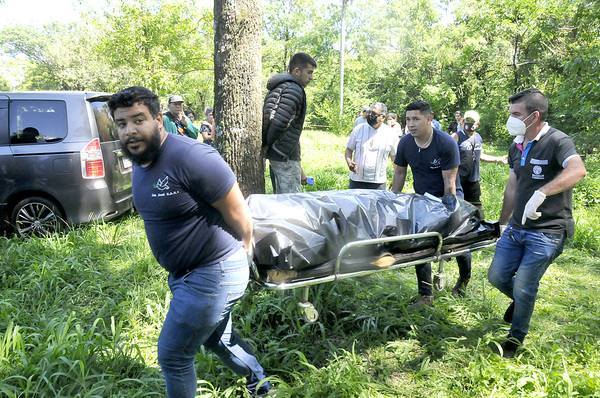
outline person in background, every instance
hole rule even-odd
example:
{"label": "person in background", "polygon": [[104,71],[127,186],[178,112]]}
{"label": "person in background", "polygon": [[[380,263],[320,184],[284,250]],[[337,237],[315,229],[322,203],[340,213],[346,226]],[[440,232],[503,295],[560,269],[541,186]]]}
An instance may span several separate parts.
{"label": "person in background", "polygon": [[[413,176],[413,187],[415,192],[421,195],[427,193],[442,199],[442,203],[452,211],[458,206],[456,197],[463,197],[462,191],[457,173],[460,160],[458,145],[449,135],[433,127],[432,121],[433,117],[430,106],[426,101],[417,100],[406,106],[406,124],[410,133],[400,139],[394,162],[394,174],[391,186],[392,191],[401,192],[404,187],[409,165]],[[415,265],[417,275],[419,298],[413,303],[413,307],[433,306],[434,300],[432,285],[431,263]]]}
{"label": "person in background", "polygon": [[494,257],[488,271],[488,278],[491,284],[512,300],[504,315],[504,320],[511,324],[507,339],[502,345],[502,355],[507,358],[513,358],[527,335],[536,300],[540,281],[550,264],[562,253],[566,240],[574,234],[574,221],[572,213],[572,190],[587,174],[585,166],[575,147],[572,139],[564,133],[550,126],[546,121],[548,110],[548,100],[538,88],[531,88],[515,94],[509,98],[510,116],[506,124],[509,134],[515,137],[509,149],[508,160],[510,170],[499,221],[503,234],[497,243]]}
{"label": "person in background", "polygon": [[158,339],[158,362],[165,377],[168,398],[195,398],[198,382],[193,360],[202,346],[214,352],[235,372],[246,377],[248,390],[252,395],[263,396],[269,393],[271,382],[263,381],[267,376],[251,349],[232,329],[231,310],[244,292],[248,283],[253,227],[250,211],[231,169],[213,148],[193,140],[166,132],[156,95],[145,87],[135,86],[123,90],[110,97],[108,105],[116,124],[123,152],[134,163],[132,180],[134,203],[143,220],[148,241],[153,254],[160,265],[169,272],[168,284],[172,294],[170,305]]}
{"label": "person in background", "polygon": [[[468,110],[464,116],[464,130],[456,133],[451,133],[452,138],[456,141],[459,146],[460,156],[460,163],[458,171],[461,185],[464,195],[464,199],[478,208],[482,211],[481,194],[479,179],[480,161],[507,164],[507,156],[499,157],[484,154],[482,151],[482,138],[476,131],[480,123],[480,116],[475,110]],[[471,277],[471,253],[456,257],[459,268],[459,277],[451,292],[455,296],[459,296],[464,297],[466,289]]]}
{"label": "person in background", "polygon": [[203,138],[203,142],[213,147],[214,147],[215,129],[214,123],[213,108],[208,106],[205,110],[206,121],[202,121],[200,130]]}
{"label": "person in background", "polygon": [[317,65],[315,60],[308,54],[301,52],[292,55],[289,63],[288,72],[274,75],[268,80],[267,85],[268,92],[265,98],[263,108],[262,141],[263,152],[269,161],[270,175],[275,194],[302,192],[302,185],[306,185],[308,181],[301,165],[301,157],[300,138],[303,128],[306,111],[306,95],[304,90],[313,79],[313,73]]}
{"label": "person in background", "polygon": [[345,157],[350,173],[349,189],[376,189],[385,190],[387,185],[387,175],[388,157],[392,160],[396,153],[398,142],[398,134],[384,122],[387,112],[387,108],[383,103],[377,102],[372,105],[367,116],[367,123],[357,125],[350,134],[345,152]]}
{"label": "person in background", "polygon": [[435,119],[435,114],[432,110],[432,117],[433,115],[432,123],[433,127],[441,131],[440,123]]}
{"label": "person in background", "polygon": [[455,120],[450,123],[449,128],[449,134],[458,132],[463,130],[463,122],[462,113],[458,110],[454,112]]}
{"label": "person in background", "polygon": [[187,116],[192,122],[192,124],[195,120],[195,115],[193,111],[190,109],[188,109],[184,111],[185,116]]}
{"label": "person in background", "polygon": [[395,113],[389,113],[387,117],[387,122],[390,127],[395,131],[398,137],[401,137],[403,134],[403,132],[401,124],[397,119],[397,114]]}
{"label": "person in background", "polygon": [[194,126],[192,122],[185,114],[183,110],[183,98],[179,95],[173,95],[169,98],[168,103],[169,111],[164,114],[164,126],[166,131],[170,133],[187,136],[194,139],[198,139],[198,129]]}
{"label": "person in background", "polygon": [[354,122],[354,127],[355,127],[360,124],[368,122],[367,121],[367,116],[370,109],[370,107],[368,106],[364,106],[361,111],[359,116]]}

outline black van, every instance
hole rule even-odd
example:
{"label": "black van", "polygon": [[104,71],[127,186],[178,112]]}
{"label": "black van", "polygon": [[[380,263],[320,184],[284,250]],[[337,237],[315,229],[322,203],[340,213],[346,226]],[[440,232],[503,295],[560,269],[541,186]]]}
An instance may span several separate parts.
{"label": "black van", "polygon": [[132,191],[131,162],[123,157],[115,125],[108,110],[107,101],[111,94],[86,92],[0,92],[0,227],[11,229],[21,236],[38,235],[56,232],[63,224],[79,224],[101,219],[110,219],[120,215],[133,208]]}

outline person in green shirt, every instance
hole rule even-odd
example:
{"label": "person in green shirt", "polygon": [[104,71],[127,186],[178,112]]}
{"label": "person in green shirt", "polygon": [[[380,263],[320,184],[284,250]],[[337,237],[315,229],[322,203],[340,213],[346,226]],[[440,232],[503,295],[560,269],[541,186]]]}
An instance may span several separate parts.
{"label": "person in green shirt", "polygon": [[172,95],[169,100],[168,106],[170,110],[163,115],[163,120],[164,126],[167,132],[175,134],[187,136],[193,139],[198,139],[198,129],[194,126],[192,121],[186,116],[183,110],[183,98],[179,95]]}

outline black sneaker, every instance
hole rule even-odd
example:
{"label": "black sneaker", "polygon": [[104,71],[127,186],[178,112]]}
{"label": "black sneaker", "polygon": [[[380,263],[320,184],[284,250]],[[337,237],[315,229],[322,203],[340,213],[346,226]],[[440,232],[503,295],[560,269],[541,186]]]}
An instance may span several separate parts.
{"label": "black sneaker", "polygon": [[504,321],[510,324],[512,321],[515,306],[515,302],[513,301],[509,306],[505,312],[505,313],[503,317]]}
{"label": "black sneaker", "polygon": [[456,296],[465,297],[465,294],[466,288],[470,280],[471,279],[464,279],[461,277],[459,277],[455,285],[451,291],[451,295]]}
{"label": "black sneaker", "polygon": [[510,358],[508,359],[514,358],[519,347],[521,347],[522,343],[519,339],[509,336],[507,340],[501,345],[502,349],[502,356],[505,358]]}

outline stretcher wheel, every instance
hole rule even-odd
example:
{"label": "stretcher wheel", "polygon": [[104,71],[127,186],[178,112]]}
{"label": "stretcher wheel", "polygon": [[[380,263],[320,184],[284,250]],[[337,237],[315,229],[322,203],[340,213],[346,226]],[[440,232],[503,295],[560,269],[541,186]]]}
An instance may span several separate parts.
{"label": "stretcher wheel", "polygon": [[315,309],[313,304],[307,301],[301,301],[303,302],[298,302],[298,306],[302,314],[302,316],[305,322],[309,323],[313,323],[317,321],[318,317],[318,311]]}
{"label": "stretcher wheel", "polygon": [[445,288],[447,279],[445,274],[439,273],[435,275],[434,276],[433,283],[434,287],[437,291],[441,291]]}

